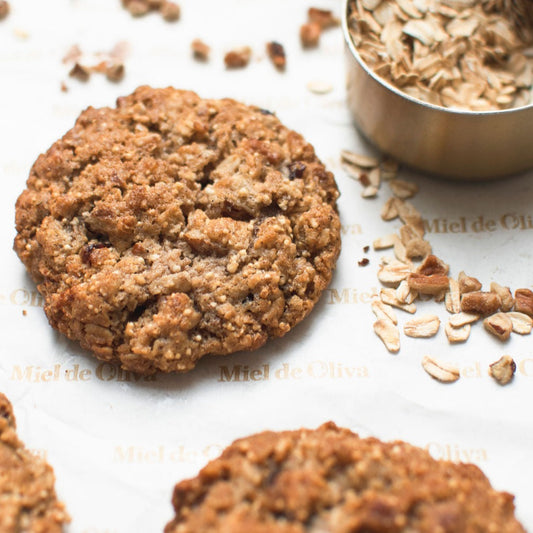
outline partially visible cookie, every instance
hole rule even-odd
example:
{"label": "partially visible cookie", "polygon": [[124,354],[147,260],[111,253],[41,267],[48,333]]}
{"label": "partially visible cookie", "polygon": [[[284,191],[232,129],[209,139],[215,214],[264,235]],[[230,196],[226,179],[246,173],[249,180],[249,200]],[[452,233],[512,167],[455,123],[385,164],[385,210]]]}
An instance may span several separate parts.
{"label": "partially visible cookie", "polygon": [[11,405],[5,396],[0,393],[0,532],[5,533],[60,533],[63,529],[63,525],[70,521],[63,504],[58,502],[54,487],[55,480],[53,470],[45,461],[26,450],[23,444],[17,437],[15,420]]}
{"label": "partially visible cookie", "polygon": [[340,247],[340,223],[336,208],[338,192],[333,176],[316,157],[313,147],[268,111],[229,100],[203,100],[193,92],[142,87],[129,96],[119,99],[116,108],[86,109],[69,132],[34,163],[26,188],[17,201],[15,250],[30,272],[45,300],[45,310],[51,325],[105,361],[119,361],[124,368],[140,373],[189,371],[204,354],[220,355],[261,347],[269,338],[283,336],[309,313],[331,279]]}
{"label": "partially visible cookie", "polygon": [[288,431],[279,433],[266,432],[236,441],[198,473],[198,477],[181,482],[175,487],[173,500],[176,516],[165,528],[165,533],[215,532],[220,533],[298,533],[304,532],[361,533],[525,533],[514,515],[513,495],[495,491],[479,468],[473,465],[434,460],[426,451],[403,442],[385,443],[373,438],[363,439],[350,431],[328,423],[315,430]]}

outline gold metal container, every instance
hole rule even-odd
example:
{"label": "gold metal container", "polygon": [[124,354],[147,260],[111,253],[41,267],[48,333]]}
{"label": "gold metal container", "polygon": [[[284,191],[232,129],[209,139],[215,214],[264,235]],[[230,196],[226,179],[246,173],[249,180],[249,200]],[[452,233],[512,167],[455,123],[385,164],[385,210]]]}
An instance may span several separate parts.
{"label": "gold metal container", "polygon": [[348,26],[348,0],[344,0],[342,21],[347,69],[347,94],[348,104],[358,128],[369,141],[390,156],[411,166],[427,172],[455,179],[484,179],[500,177],[521,172],[533,167],[533,105],[508,110],[479,112],[455,110],[429,104],[409,96],[375,74],[362,60],[351,38]]}

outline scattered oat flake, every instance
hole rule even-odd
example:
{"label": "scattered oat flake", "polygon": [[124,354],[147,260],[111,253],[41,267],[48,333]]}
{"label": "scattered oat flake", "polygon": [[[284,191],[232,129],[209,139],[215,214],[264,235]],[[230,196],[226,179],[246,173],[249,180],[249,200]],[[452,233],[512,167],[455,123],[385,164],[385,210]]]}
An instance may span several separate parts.
{"label": "scattered oat flake", "polygon": [[397,287],[401,282],[407,278],[411,271],[410,265],[398,260],[394,259],[392,261],[384,262],[379,266],[377,277],[382,284],[389,286]]}
{"label": "scattered oat flake", "polygon": [[408,284],[406,280],[403,280],[397,288],[396,291],[396,296],[399,301],[407,304],[411,304],[416,300],[418,296],[418,292],[411,289]]}
{"label": "scattered oat flake", "polygon": [[320,80],[313,80],[308,82],[306,86],[309,91],[315,94],[319,94],[321,95],[330,93],[333,89],[333,86],[328,82]]}
{"label": "scattered oat flake", "polygon": [[460,313],[452,315],[449,320],[450,325],[455,328],[459,328],[465,325],[474,323],[480,319],[480,315],[470,313],[460,312]]}
{"label": "scattered oat flake", "polygon": [[426,314],[412,319],[405,323],[404,328],[404,332],[408,337],[423,338],[428,338],[436,335],[440,327],[440,320],[437,315]]}
{"label": "scattered oat flake", "polygon": [[449,292],[446,293],[445,300],[445,305],[448,312],[452,314],[458,314],[461,310],[461,305],[460,298],[461,298],[458,281],[452,278],[449,278]]}
{"label": "scattered oat flake", "polygon": [[507,355],[504,355],[497,361],[489,365],[489,374],[501,385],[505,385],[509,383],[512,379],[516,371],[516,364],[511,356]]}
{"label": "scattered oat flake", "polygon": [[400,338],[399,331],[396,325],[392,323],[392,321],[385,319],[379,319],[374,323],[373,327],[375,332],[382,341],[386,347],[389,352],[393,353],[397,353],[400,348]]}
{"label": "scattered oat flake", "polygon": [[355,165],[360,168],[371,169],[377,167],[379,164],[379,160],[375,157],[357,153],[346,150],[341,150],[341,159],[346,162]]}
{"label": "scattered oat flake", "polygon": [[381,218],[385,221],[389,221],[394,219],[398,217],[399,213],[396,202],[396,198],[390,198],[384,205],[381,211]]}
{"label": "scattered oat flake", "polygon": [[376,187],[372,185],[367,185],[363,190],[361,194],[362,198],[373,198],[377,196],[379,189]]}
{"label": "scattered oat flake", "polygon": [[453,326],[449,320],[445,326],[445,332],[449,342],[452,343],[458,343],[465,342],[469,338],[471,330],[471,325],[467,324],[457,327]]}
{"label": "scattered oat flake", "polygon": [[380,300],[376,298],[372,301],[371,308],[376,318],[381,319],[386,319],[392,321],[395,326],[398,322],[396,314],[391,306],[385,304]]}
{"label": "scattered oat flake", "polygon": [[402,303],[397,299],[395,289],[391,288],[382,288],[380,292],[380,297],[383,303],[402,310],[412,314],[416,313],[416,306],[414,303],[410,304]]}
{"label": "scattered oat flake", "polygon": [[391,248],[394,246],[396,234],[390,234],[389,235],[378,238],[373,241],[373,246],[374,250],[382,250],[386,249]]}
{"label": "scattered oat flake", "polygon": [[456,381],[459,379],[460,375],[459,369],[450,363],[443,362],[428,356],[424,356],[422,360],[422,365],[424,369],[430,376],[439,381],[445,383],[451,383]]}
{"label": "scattered oat flake", "polygon": [[18,38],[24,40],[28,39],[30,35],[28,31],[19,28],[15,28],[13,34]]}
{"label": "scattered oat flake", "polygon": [[506,314],[511,321],[512,325],[512,331],[518,334],[525,335],[530,334],[533,328],[533,319],[524,313],[514,311],[512,312],[507,312]]}
{"label": "scattered oat flake", "polygon": [[389,185],[394,195],[398,198],[403,199],[407,199],[411,198],[418,193],[419,189],[418,185],[414,183],[403,180],[397,179],[393,179],[389,181]]}

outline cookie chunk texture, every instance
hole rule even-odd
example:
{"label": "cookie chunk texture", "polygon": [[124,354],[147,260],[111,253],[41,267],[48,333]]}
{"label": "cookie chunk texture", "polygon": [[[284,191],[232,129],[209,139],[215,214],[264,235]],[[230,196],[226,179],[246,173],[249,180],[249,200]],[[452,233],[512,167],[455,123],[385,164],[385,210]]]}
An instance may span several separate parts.
{"label": "cookie chunk texture", "polygon": [[176,516],[166,527],[165,533],[215,532],[220,533],[299,533],[304,532],[331,533],[519,533],[526,532],[514,516],[513,496],[493,489],[485,476],[476,466],[435,460],[425,451],[400,441],[385,443],[373,438],[362,439],[347,429],[339,429],[332,423],[327,423],[317,429],[281,432],[266,432],[236,441],[217,458],[200,471],[198,477],[181,482],[175,487],[173,500]]}
{"label": "cookie chunk texture", "polygon": [[45,300],[45,311],[52,326],[105,361],[119,361],[124,368],[143,374],[191,370],[203,355],[219,355],[261,347],[269,337],[281,337],[309,313],[330,280],[340,248],[340,223],[336,208],[338,192],[333,175],[326,170],[304,138],[283,126],[271,112],[229,100],[203,100],[194,93],[171,88],[155,89],[145,86],[118,100],[116,108],[86,109],[71,130],[35,161],[26,188],[17,201],[15,250],[32,276]]}
{"label": "cookie chunk texture", "polygon": [[0,392],[0,532],[5,533],[59,533],[63,531],[63,525],[70,520],[64,508],[63,504],[57,501],[54,485],[55,481],[53,470],[45,461],[29,452],[17,436],[15,420],[10,402]]}

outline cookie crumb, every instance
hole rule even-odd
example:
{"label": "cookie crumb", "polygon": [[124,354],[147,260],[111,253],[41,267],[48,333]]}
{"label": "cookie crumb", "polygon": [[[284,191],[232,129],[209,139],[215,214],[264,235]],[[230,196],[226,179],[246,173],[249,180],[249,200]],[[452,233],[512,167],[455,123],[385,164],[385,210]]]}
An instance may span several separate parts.
{"label": "cookie crumb", "polygon": [[86,82],[89,80],[90,76],[90,72],[87,68],[76,62],[72,68],[69,73],[69,76],[78,79],[79,81]]}
{"label": "cookie crumb", "polygon": [[321,29],[326,29],[339,26],[340,24],[340,20],[334,16],[332,10],[325,10],[313,7],[308,9],[308,19],[310,23],[314,23],[319,25]]}
{"label": "cookie crumb", "polygon": [[193,57],[197,60],[202,61],[206,61],[209,59],[209,55],[211,50],[209,46],[200,39],[196,39],[191,42],[191,49],[193,53]]}
{"label": "cookie crumb", "polygon": [[360,267],[364,267],[368,265],[370,262],[368,258],[362,258],[358,263],[358,264]]}
{"label": "cookie crumb", "polygon": [[368,253],[370,249],[370,246],[367,245],[366,247],[365,245],[363,249],[364,253]]}
{"label": "cookie crumb", "polygon": [[284,48],[280,43],[273,41],[268,42],[266,46],[267,52],[271,60],[275,67],[279,70],[284,70],[286,66],[286,56]]}
{"label": "cookie crumb", "polygon": [[230,51],[225,55],[224,60],[227,69],[232,69],[243,68],[247,66],[251,58],[252,51],[250,47],[244,46]]}
{"label": "cookie crumb", "polygon": [[22,311],[22,315],[25,316],[27,316],[27,312],[24,308]]}
{"label": "cookie crumb", "polygon": [[170,1],[165,1],[161,7],[160,12],[164,20],[168,22],[174,22],[179,20],[181,14],[181,10],[178,4]]}
{"label": "cookie crumb", "polygon": [[123,78],[125,73],[125,69],[123,63],[112,63],[107,65],[105,69],[105,73],[106,77],[109,81],[116,82],[120,82]]}
{"label": "cookie crumb", "polygon": [[318,46],[320,40],[321,28],[319,24],[312,22],[301,25],[300,31],[300,37],[301,43],[304,48],[314,48]]}
{"label": "cookie crumb", "polygon": [[60,87],[61,91],[64,92],[68,92],[68,87],[64,81],[62,81]]}
{"label": "cookie crumb", "polygon": [[8,15],[10,11],[10,6],[8,2],[4,0],[0,0],[0,20],[1,20],[5,19]]}

